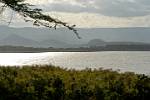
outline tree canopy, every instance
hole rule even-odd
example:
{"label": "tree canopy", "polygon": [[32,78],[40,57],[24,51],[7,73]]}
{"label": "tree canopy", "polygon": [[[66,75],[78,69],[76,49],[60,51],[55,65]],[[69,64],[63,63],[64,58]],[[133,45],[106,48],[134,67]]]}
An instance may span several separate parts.
{"label": "tree canopy", "polygon": [[71,30],[75,33],[78,38],[80,38],[80,37],[76,29],[75,30],[75,25],[69,25],[69,24],[58,19],[57,19],[45,14],[43,14],[43,10],[38,8],[33,7],[34,5],[27,3],[23,2],[27,0],[0,0],[0,4],[1,2],[2,4],[0,12],[1,11],[0,13],[4,11],[6,9],[4,8],[9,8],[14,11],[20,15],[24,17],[24,21],[27,22],[32,22],[34,26],[35,25],[38,26],[42,26],[50,28],[54,28],[56,29],[58,25],[68,28],[70,30]]}

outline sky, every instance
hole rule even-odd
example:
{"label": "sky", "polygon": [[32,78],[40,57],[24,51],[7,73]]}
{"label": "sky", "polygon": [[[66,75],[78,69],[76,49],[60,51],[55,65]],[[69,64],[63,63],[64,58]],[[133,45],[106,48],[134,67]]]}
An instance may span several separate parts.
{"label": "sky", "polygon": [[[78,28],[79,27],[90,28],[109,27],[150,27],[150,0],[26,0],[26,2],[36,5],[36,7],[42,8],[45,11],[43,12],[52,16],[62,20],[70,24],[76,24]],[[13,14],[14,16],[12,25],[17,26],[27,26],[31,25],[30,23],[28,24],[23,22],[18,14]],[[5,20],[7,20],[12,16],[9,16],[9,14],[14,12],[8,11],[6,11],[5,14],[3,14]],[[2,24],[3,22],[1,17],[1,19],[0,18]]]}

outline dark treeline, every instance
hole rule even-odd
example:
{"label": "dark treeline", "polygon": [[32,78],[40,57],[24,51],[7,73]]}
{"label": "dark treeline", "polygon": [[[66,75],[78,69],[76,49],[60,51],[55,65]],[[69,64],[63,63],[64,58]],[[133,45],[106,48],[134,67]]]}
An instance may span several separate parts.
{"label": "dark treeline", "polygon": [[140,45],[114,45],[98,46],[100,47],[96,46],[87,47],[71,48],[55,48],[51,47],[47,48],[38,48],[32,47],[16,46],[0,46],[0,52],[4,53],[5,52],[87,52],[102,51],[150,51],[150,45],[148,44],[144,44]]}
{"label": "dark treeline", "polygon": [[109,50],[114,51],[150,51],[150,44],[146,44],[138,45],[139,44],[135,45],[137,44],[131,45],[126,45],[128,44],[124,45],[106,45],[108,46],[104,47],[104,51],[105,50],[111,51]]}
{"label": "dark treeline", "polygon": [[58,67],[48,66],[26,66],[22,67],[0,67],[0,100],[149,100],[150,96],[150,77],[143,75],[136,74],[129,72],[123,73],[119,73],[115,71],[109,70],[101,70],[103,69],[95,70],[87,69],[79,71],[73,70],[62,69]]}

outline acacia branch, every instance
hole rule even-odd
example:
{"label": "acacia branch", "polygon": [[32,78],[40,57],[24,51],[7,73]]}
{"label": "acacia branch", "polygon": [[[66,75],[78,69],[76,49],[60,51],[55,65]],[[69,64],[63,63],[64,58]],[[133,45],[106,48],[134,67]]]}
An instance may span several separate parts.
{"label": "acacia branch", "polygon": [[[75,30],[75,25],[70,25],[65,22],[63,22],[60,20],[54,18],[48,15],[46,15],[42,13],[42,9],[33,8],[35,9],[33,9],[29,7],[34,6],[27,3],[22,2],[25,0],[0,0],[1,3],[5,4],[5,7],[8,7],[19,14],[24,17],[26,22],[29,21],[25,19],[28,18],[32,19],[33,23],[33,25],[40,26],[44,26],[50,28],[54,28],[56,29],[58,25],[64,26],[64,27],[68,28],[68,29],[73,31],[79,39],[81,38],[78,33],[76,29]],[[53,24],[54,24],[54,26],[50,25]]]}

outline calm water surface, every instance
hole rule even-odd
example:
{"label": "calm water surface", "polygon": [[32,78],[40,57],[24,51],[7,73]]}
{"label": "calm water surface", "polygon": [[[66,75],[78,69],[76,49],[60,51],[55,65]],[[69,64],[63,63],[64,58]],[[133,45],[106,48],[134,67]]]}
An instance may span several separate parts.
{"label": "calm water surface", "polygon": [[138,73],[149,74],[150,74],[150,52],[145,51],[139,52],[134,52],[136,51],[131,52],[127,51],[126,52],[114,51],[109,51],[105,52],[56,52],[38,53],[0,53],[0,65],[11,65],[9,66],[16,65],[23,65],[42,64],[40,65],[47,64],[52,64],[54,65],[63,67],[68,68],[83,69],[88,67],[89,68],[100,68],[117,70],[119,69],[122,71],[130,71]]}

